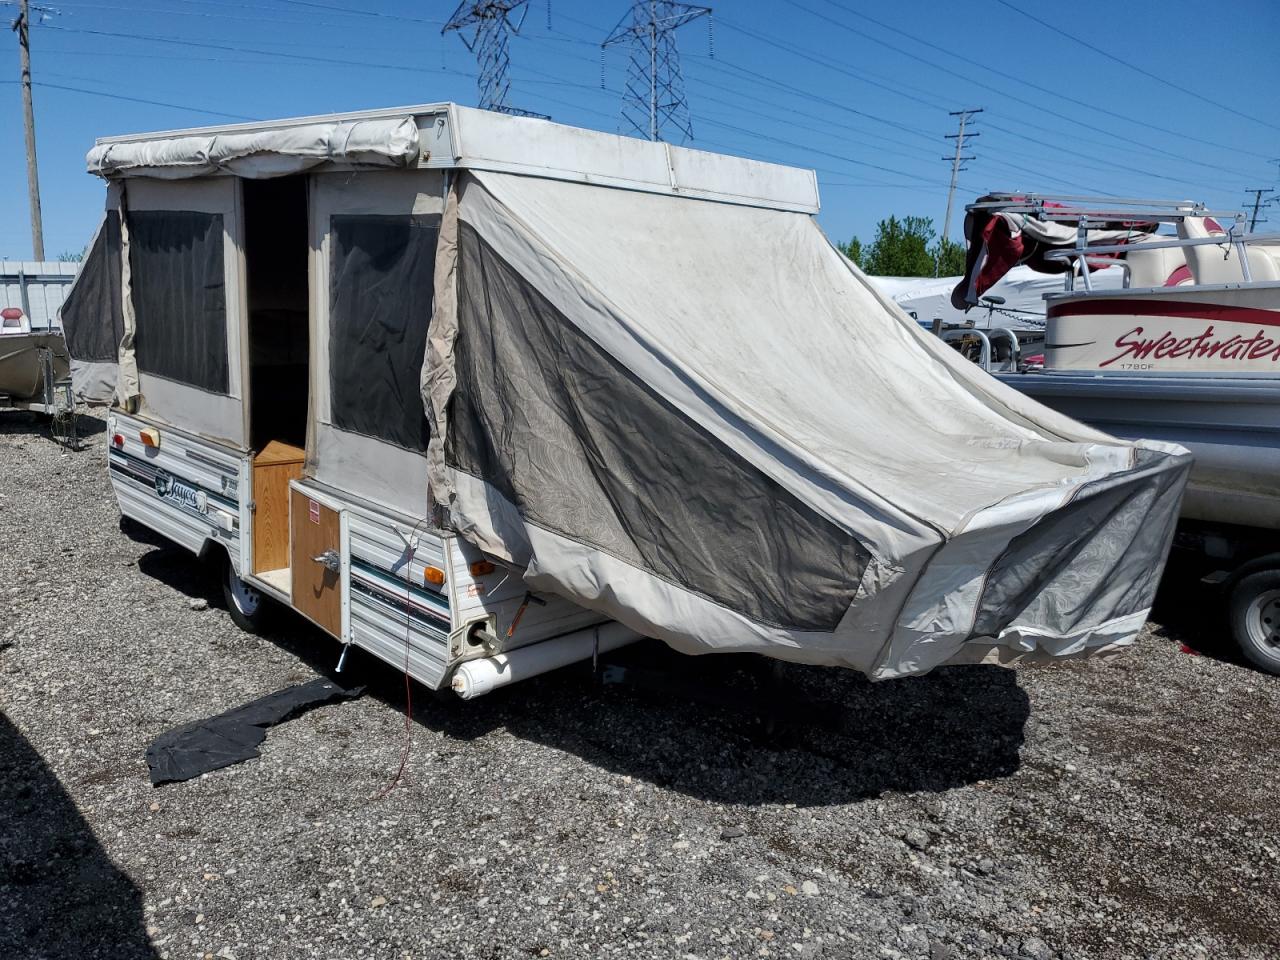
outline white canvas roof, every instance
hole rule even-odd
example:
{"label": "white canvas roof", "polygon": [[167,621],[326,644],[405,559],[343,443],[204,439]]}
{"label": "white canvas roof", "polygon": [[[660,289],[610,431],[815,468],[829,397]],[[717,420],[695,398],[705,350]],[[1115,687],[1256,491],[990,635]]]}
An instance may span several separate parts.
{"label": "white canvas roof", "polygon": [[515,117],[449,104],[432,104],[268,122],[219,126],[99,139],[86,157],[88,172],[107,178],[136,177],[179,179],[226,173],[251,178],[275,177],[310,170],[399,168],[417,166],[501,171],[814,213],[819,209],[816,177],[812,171],[598,132],[531,118]]}

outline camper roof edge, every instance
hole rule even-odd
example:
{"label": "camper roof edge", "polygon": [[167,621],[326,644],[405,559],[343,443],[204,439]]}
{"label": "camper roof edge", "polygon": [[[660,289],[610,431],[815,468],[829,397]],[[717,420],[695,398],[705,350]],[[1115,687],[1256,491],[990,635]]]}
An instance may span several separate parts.
{"label": "camper roof edge", "polygon": [[[815,171],[650,141],[530,118],[510,116],[445,102],[380,109],[97,138],[96,148],[127,144],[150,144],[181,139],[283,131],[302,126],[368,120],[414,119],[420,133],[419,166],[514,173],[811,214],[821,209]],[[183,159],[173,157],[163,172],[157,168],[155,175],[173,178]],[[146,167],[118,171],[124,176],[148,176]]]}

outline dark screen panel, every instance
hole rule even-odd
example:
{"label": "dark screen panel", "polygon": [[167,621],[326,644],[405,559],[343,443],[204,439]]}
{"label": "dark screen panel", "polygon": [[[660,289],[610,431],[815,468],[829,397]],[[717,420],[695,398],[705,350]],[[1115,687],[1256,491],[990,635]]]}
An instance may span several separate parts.
{"label": "dark screen panel", "polygon": [[430,432],[419,387],[433,300],[435,252],[441,218],[400,215],[339,215],[331,218],[330,362],[331,416],[335,426],[418,451],[425,451]]}
{"label": "dark screen panel", "polygon": [[222,215],[187,211],[135,211],[128,213],[133,302],[136,320],[135,350],[138,370],[220,394],[228,393],[228,359],[223,227]]}

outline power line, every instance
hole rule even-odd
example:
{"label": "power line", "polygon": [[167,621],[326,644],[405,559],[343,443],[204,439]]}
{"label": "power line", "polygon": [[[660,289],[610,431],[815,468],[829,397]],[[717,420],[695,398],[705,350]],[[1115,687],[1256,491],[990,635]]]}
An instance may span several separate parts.
{"label": "power line", "polygon": [[933,141],[933,137],[911,126],[853,107],[841,102],[782,82],[771,77],[722,59],[712,61],[721,68],[728,69],[741,76],[750,78],[760,84],[783,91],[898,130],[921,138],[926,141]]}
{"label": "power line", "polygon": [[[747,29],[722,19],[723,26],[770,46],[832,70],[895,95],[926,106],[946,108],[942,101],[931,97],[928,92],[902,84],[897,77],[885,77],[892,83],[882,83],[870,78],[861,71],[854,71],[827,58],[807,53],[794,46]],[[1140,147],[1136,144],[1126,144],[1124,148],[1145,150],[1168,158],[1220,172],[1224,169],[1220,163],[1207,163],[1156,147]],[[1130,173],[1134,166],[1093,157],[1102,162]],[[1052,129],[1013,117],[1019,123],[1055,134]],[[1115,149],[1112,144],[1080,137],[1076,134],[1076,138],[1104,146],[1109,149]],[[1006,130],[1011,135],[1037,142],[1018,133]],[[904,90],[914,90],[923,96],[912,95]],[[1234,171],[1243,176],[1248,176],[1244,172]],[[1000,129],[995,124],[990,124],[993,129]],[[1080,156],[1090,156],[1076,153]]]}
{"label": "power line", "polygon": [[[280,54],[273,51],[261,49],[249,49],[222,44],[211,44],[198,41],[192,41],[171,37],[151,37],[136,35],[118,35],[146,42],[176,43],[185,46],[197,45],[208,49],[234,51],[238,53],[246,53],[252,56],[268,57],[274,60],[284,59],[305,65],[318,64],[336,64],[364,68],[387,69],[420,73],[435,72],[418,66],[407,66],[405,62],[411,62],[399,56],[390,57],[380,62],[364,62],[357,60],[341,60],[330,57],[301,55],[288,53]],[[761,74],[719,61],[708,61],[719,71],[732,69],[736,75],[748,74],[753,78],[751,82],[758,82],[763,86],[809,100],[812,102],[867,118],[878,124],[887,125],[907,133],[914,138],[929,139],[930,135],[924,133],[908,125],[852,108],[846,105],[811,94],[799,88],[775,82]],[[1047,176],[1041,171],[1028,169],[1007,161],[997,161],[984,157],[982,164],[997,164],[1047,179],[1065,183],[1071,182],[1059,178]],[[516,81],[522,83],[554,83],[558,85],[580,86],[588,90],[587,84],[576,84],[560,80],[538,80],[515,77]],[[906,142],[881,135],[877,138],[883,142],[900,144],[905,147],[914,149]],[[141,98],[132,98],[138,102],[144,102],[181,109],[189,109],[176,104],[166,104],[155,101],[145,101]],[[860,137],[869,137],[874,135],[854,127],[844,126],[847,130],[857,133]],[[1010,130],[1009,135],[1029,142],[1043,143]],[[819,117],[813,114],[802,114],[826,124],[834,123],[826,117]],[[457,71],[452,71],[442,68],[442,72],[454,74],[458,76],[475,76]],[[806,146],[799,144],[791,144],[795,149],[813,152]],[[582,109],[590,113],[596,112],[582,107],[578,104],[569,104],[576,109]],[[988,121],[984,126],[994,129],[1004,129]],[[102,35],[107,35],[105,31],[71,31],[75,32],[87,32]],[[811,127],[806,129],[803,124],[790,123],[799,129],[815,130]],[[724,101],[717,101],[738,110],[742,108]],[[749,35],[753,32],[731,26],[731,28]],[[1103,162],[1124,169],[1123,165],[1104,160]],[[578,43],[586,44],[590,42],[572,38],[566,38]],[[92,95],[103,95],[96,91],[85,91]],[[734,88],[731,92],[738,96],[739,88]],[[574,59],[585,64],[585,58],[575,58]],[[221,62],[234,62],[227,58],[221,58]],[[1049,144],[1043,144],[1050,149],[1058,149]],[[548,102],[557,102],[553,98],[547,97]],[[1077,155],[1090,156],[1076,151]],[[68,28],[50,27],[53,29],[70,29]],[[725,90],[730,89],[721,85],[720,89]],[[1148,174],[1159,178],[1160,174]],[[224,115],[217,111],[212,112],[218,115]],[[1018,156],[1011,151],[1010,156]],[[157,55],[151,54],[154,58],[159,59]],[[709,79],[700,82],[710,83]],[[705,58],[697,57],[701,62]],[[242,61],[251,63],[260,61]],[[828,152],[828,156],[836,156]],[[138,56],[148,56],[146,53]],[[893,172],[899,175],[899,170]],[[565,57],[571,56],[566,52]],[[842,160],[847,159],[841,155]],[[781,49],[787,49],[779,45]]]}
{"label": "power line", "polygon": [[[916,61],[1052,116],[1089,129],[1098,130],[1094,124],[1076,119],[1038,104],[917,55],[857,29],[795,0],[785,0],[789,4],[831,24]],[[1056,100],[1061,100],[1061,93],[1033,82],[996,69],[885,23],[860,11],[850,9],[832,0],[819,0],[845,13],[854,16],[929,48],[1012,82],[1035,90]],[[1138,118],[1119,113],[1095,104],[1092,109],[1098,113],[1184,140],[1195,142],[1221,150],[1221,143],[1160,126]],[[1237,147],[1238,152],[1249,153],[1256,156],[1264,156]]]}
{"label": "power line", "polygon": [[[230,20],[239,22],[272,23],[298,27],[328,26],[341,27],[345,25],[335,22],[310,19],[287,19],[246,14],[240,15],[232,13],[190,10],[163,9],[151,7],[138,7],[113,4],[83,3],[67,3],[59,2],[56,9],[60,11],[66,9],[110,10],[143,15],[183,16],[206,19]],[[6,1],[0,0],[0,6]]]}
{"label": "power line", "polygon": [[926,98],[904,92],[903,87],[879,82],[869,78],[864,74],[820,55],[805,51],[795,45],[759,33],[726,21],[722,18],[720,22],[722,26],[810,62],[827,68],[836,72],[890,93],[932,108],[945,109],[945,103],[937,98]]}
{"label": "power line", "polygon": [[372,10],[321,3],[310,0],[277,0],[277,2],[303,7],[343,13],[351,15],[385,19],[429,25],[439,25],[445,22],[435,19],[421,18]]}
{"label": "power line", "polygon": [[[109,99],[181,110],[242,121],[255,121],[261,118],[241,115],[179,104],[104,92],[78,87],[41,82],[37,82],[33,85],[40,88],[72,92]],[[4,84],[17,84],[21,81],[7,80],[0,80]]]}
{"label": "power line", "polygon": [[753,139],[764,140],[804,151],[830,157],[842,162],[877,170],[881,172],[917,180],[926,183],[932,183],[928,178],[911,174],[866,161],[857,160],[844,155],[818,149],[762,133],[757,130],[751,130],[718,121],[708,119],[703,121],[712,125],[748,136]]}
{"label": "power line", "polygon": [[1182,93],[1240,117],[1280,131],[1280,126],[1255,116],[1245,113],[1230,106],[1216,101],[1166,78],[1138,66],[1130,61],[1117,56],[1034,15],[1006,0],[994,0],[1003,6],[1080,45],[1114,62]]}
{"label": "power line", "polygon": [[[1001,132],[1028,143],[1037,144],[1055,152],[1095,161],[1126,172],[1132,173],[1134,169],[1132,163],[1128,165],[1035,138],[992,122],[988,119],[984,121],[989,130]],[[1190,180],[1163,174],[1159,174],[1143,169],[1142,176],[1165,180],[1202,189],[1207,185],[1203,182]],[[1230,172],[1245,176],[1242,171],[1228,170],[1215,164],[1202,164],[1189,158],[1180,158],[1175,154],[1151,147],[1155,152],[1173,159],[1183,159],[1188,163],[1204,166],[1219,173]],[[1013,118],[1014,122],[1046,131],[1052,135],[1054,130]]]}
{"label": "power line", "polygon": [[[826,66],[835,71],[879,88],[922,104],[926,106],[934,106],[935,104],[921,98],[906,94],[886,84],[882,84],[853,72],[820,59],[806,55],[796,49],[753,32],[722,21],[723,25],[743,34],[752,37],[777,48],[794,54],[812,62]],[[1132,165],[1127,165],[1114,161],[1104,161],[1103,162],[1117,169],[1129,172],[1133,169]],[[925,134],[915,129],[907,128],[901,124],[893,124],[900,129],[907,130],[914,135],[920,136],[931,140],[933,135]],[[1026,139],[1031,142],[1039,142],[1012,131],[1005,131],[1020,139]],[[1044,179],[1070,184],[1071,181],[1055,177],[1044,177]],[[1012,169],[1023,169],[1014,164],[1000,164],[1008,166]],[[707,81],[704,77],[700,82],[705,84]],[[1099,192],[1093,188],[1085,188],[1095,192]],[[997,127],[992,125],[993,129],[1006,129]],[[893,122],[878,118],[883,122]],[[901,142],[888,140],[887,142]],[[995,162],[988,159],[988,163]],[[1167,179],[1178,179],[1176,178],[1163,178]],[[1215,165],[1214,169],[1218,169]]]}
{"label": "power line", "polygon": [[621,112],[623,121],[641,136],[653,141],[662,140],[667,126],[676,129],[684,140],[692,139],[693,133],[676,41],[676,30],[705,16],[710,24],[711,8],[666,0],[636,0],[628,15],[624,16],[601,44],[601,69],[603,86],[604,52],[608,47],[625,43],[630,46],[630,58]]}
{"label": "power line", "polygon": [[[800,123],[783,116],[776,116],[774,122],[826,136],[848,145],[865,146],[868,140],[905,147],[913,153],[876,146],[877,152],[918,160],[930,158],[932,153],[909,143],[803,111],[791,105],[784,105],[753,93],[751,105],[757,107],[761,105],[780,107],[796,115],[816,120],[825,125],[821,128]],[[1035,177],[1038,181],[1056,183],[1095,194],[1108,195],[1097,187],[1046,174],[1042,169],[1033,169],[1010,162],[1005,156],[1027,156],[1006,149],[999,160],[983,159],[984,164],[997,167],[1002,167]],[[704,92],[700,95],[700,99],[742,110],[742,105],[719,99]],[[737,89],[721,85],[702,77],[698,81],[700,85],[739,94]],[[845,130],[858,135],[860,139],[856,141],[841,137],[831,131],[835,129]]]}

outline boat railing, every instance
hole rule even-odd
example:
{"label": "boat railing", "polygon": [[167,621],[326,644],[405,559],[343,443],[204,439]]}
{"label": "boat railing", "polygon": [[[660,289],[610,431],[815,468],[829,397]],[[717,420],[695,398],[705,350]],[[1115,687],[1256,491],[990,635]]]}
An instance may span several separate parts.
{"label": "boat railing", "polygon": [[1067,222],[1081,221],[1094,226],[1105,223],[1124,222],[1149,222],[1176,223],[1184,219],[1209,217],[1243,222],[1244,215],[1240,210],[1216,211],[1207,209],[1203,203],[1189,200],[1170,200],[1062,195],[1004,193],[991,195],[996,199],[966,205],[966,211],[980,210],[1027,214],[1044,221]]}
{"label": "boat railing", "polygon": [[[979,354],[977,358],[971,358],[984,370],[991,372],[1009,372],[1018,370],[1021,358],[1021,347],[1017,335],[1007,328],[995,327],[985,331],[970,327],[962,327],[942,330],[938,334],[944,342],[951,343],[959,348],[965,340],[976,340],[979,345]],[[992,340],[1007,340],[1009,346],[1007,356],[1001,360],[993,351]]]}
{"label": "boat railing", "polygon": [[1066,290],[1074,290],[1074,277],[1078,274],[1087,292],[1093,292],[1090,266],[1121,266],[1125,272],[1123,287],[1129,287],[1129,265],[1123,261],[1100,259],[1091,265],[1090,260],[1101,254],[1133,252],[1137,250],[1176,249],[1214,245],[1221,247],[1231,246],[1235,251],[1244,284],[1253,282],[1246,248],[1252,244],[1280,243],[1280,233],[1260,234],[1246,234],[1235,224],[1223,235],[1194,238],[1172,238],[1165,240],[1144,241],[1140,244],[1114,244],[1086,245],[1049,251],[1044,254],[1045,259],[1067,262],[1072,268],[1066,274]]}

